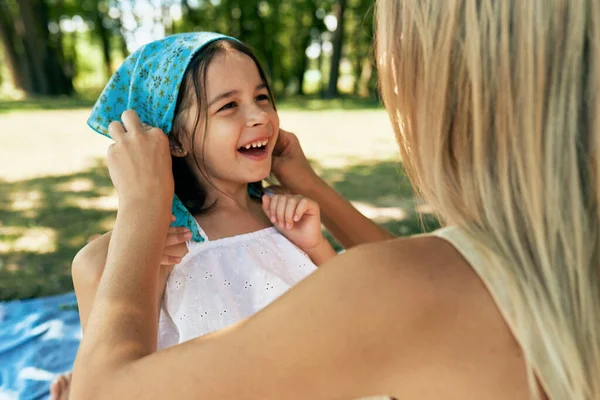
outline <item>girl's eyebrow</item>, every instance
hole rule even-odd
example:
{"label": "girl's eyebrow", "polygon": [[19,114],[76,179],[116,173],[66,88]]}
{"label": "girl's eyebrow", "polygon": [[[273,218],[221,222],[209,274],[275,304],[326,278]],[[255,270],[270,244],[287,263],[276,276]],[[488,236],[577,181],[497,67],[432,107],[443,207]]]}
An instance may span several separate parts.
{"label": "girl's eyebrow", "polygon": [[[220,94],[218,95],[209,102],[208,107],[212,106],[216,102],[225,98],[230,97],[241,92],[238,90],[232,90]],[[267,84],[263,82],[256,87],[255,90],[265,89]]]}

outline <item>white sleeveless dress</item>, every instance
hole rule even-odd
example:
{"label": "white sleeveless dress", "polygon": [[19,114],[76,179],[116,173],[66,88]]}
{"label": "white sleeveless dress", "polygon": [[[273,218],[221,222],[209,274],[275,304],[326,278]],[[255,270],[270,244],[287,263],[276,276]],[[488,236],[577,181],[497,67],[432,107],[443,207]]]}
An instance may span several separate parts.
{"label": "white sleeveless dress", "polygon": [[188,252],[179,264],[175,266],[168,278],[161,306],[159,322],[158,348],[162,349],[226,327],[259,311],[314,271],[316,267],[307,255],[272,227],[245,234],[210,241],[203,230],[198,227],[206,242],[187,242]]}

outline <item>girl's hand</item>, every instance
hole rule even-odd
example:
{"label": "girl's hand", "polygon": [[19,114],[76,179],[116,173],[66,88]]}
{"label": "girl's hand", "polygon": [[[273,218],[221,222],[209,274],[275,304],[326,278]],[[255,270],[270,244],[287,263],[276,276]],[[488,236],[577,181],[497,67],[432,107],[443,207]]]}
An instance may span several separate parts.
{"label": "girl's hand", "polygon": [[[191,231],[187,228],[183,227],[169,227],[162,257],[161,258],[161,266],[166,267],[170,267],[180,263],[183,257],[187,254],[188,250],[185,242],[191,239],[192,235]],[[173,215],[171,222],[172,222],[176,219]]]}
{"label": "girl's hand", "polygon": [[325,239],[322,234],[321,229],[320,209],[317,203],[301,195],[276,194],[271,197],[264,195],[262,199],[263,209],[272,222],[282,234],[297,246],[310,255],[310,253],[319,247]]}
{"label": "girl's hand", "polygon": [[305,252],[318,267],[336,255],[336,253],[330,244],[322,235],[321,228],[320,210],[318,204],[314,201],[301,195],[276,194],[271,197],[264,195],[262,199],[263,209],[280,232],[289,240]]}

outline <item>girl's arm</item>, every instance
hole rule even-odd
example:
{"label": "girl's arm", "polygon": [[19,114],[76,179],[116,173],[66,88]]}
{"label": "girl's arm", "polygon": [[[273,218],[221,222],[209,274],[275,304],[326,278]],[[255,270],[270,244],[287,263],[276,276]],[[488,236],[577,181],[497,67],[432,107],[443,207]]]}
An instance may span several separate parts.
{"label": "girl's arm", "polygon": [[322,220],[325,226],[344,248],[348,248],[365,243],[386,240],[394,237],[391,233],[364,216],[347,200],[331,187],[315,173],[303,152],[297,137],[292,133],[280,129],[280,134],[273,159],[273,172],[283,186],[291,192],[297,194],[301,194],[317,202],[321,208]]}
{"label": "girl's arm", "polygon": [[[81,327],[85,331],[89,315],[105,266],[112,232],[110,231],[86,245],[77,253],[72,262],[72,277],[78,305]],[[160,305],[166,282],[173,265],[177,264],[187,251],[184,242],[189,239],[189,231],[185,228],[174,228],[169,228],[165,248],[161,260],[161,265],[159,277],[159,288],[163,288],[157,294],[157,304]]]}

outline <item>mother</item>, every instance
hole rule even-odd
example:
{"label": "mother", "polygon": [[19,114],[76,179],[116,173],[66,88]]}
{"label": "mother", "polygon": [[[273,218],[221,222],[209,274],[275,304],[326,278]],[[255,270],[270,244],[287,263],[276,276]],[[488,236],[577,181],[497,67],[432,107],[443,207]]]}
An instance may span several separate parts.
{"label": "mother", "polygon": [[[600,196],[600,96],[600,4],[594,0],[551,1],[527,0],[379,0],[377,4],[377,52],[383,97],[396,133],[406,168],[418,193],[429,203],[447,226],[433,235],[376,242],[350,250],[335,259],[257,315],[229,329],[156,353],[153,335],[157,323],[153,301],[159,259],[169,221],[173,184],[166,136],[157,130],[145,132],[138,120],[129,119],[116,137],[109,155],[110,173],[121,199],[107,264],[75,365],[72,398],[215,399],[349,399],[382,393],[401,399],[596,399],[600,398],[600,217],[597,209]],[[291,141],[278,167],[285,184],[295,186],[301,177],[309,182],[314,200],[335,199],[310,171],[304,165],[300,149]],[[342,229],[349,235],[358,234],[348,225]],[[135,207],[142,198],[147,208]]]}

